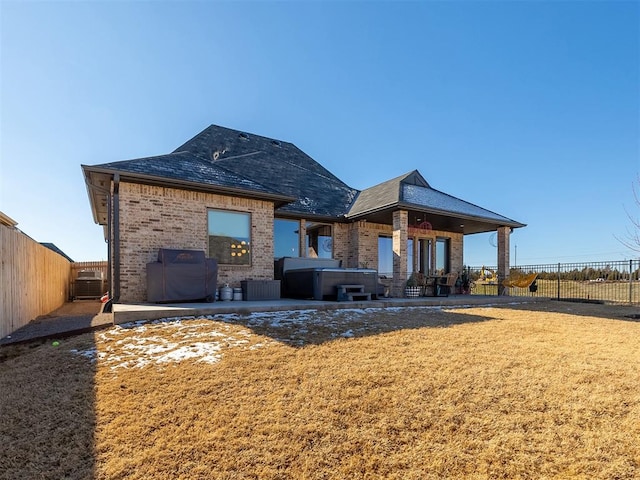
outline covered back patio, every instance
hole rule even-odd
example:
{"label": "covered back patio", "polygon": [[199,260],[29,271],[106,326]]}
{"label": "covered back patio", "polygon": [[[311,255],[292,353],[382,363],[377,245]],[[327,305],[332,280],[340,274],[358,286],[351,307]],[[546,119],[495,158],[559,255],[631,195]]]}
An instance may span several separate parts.
{"label": "covered back patio", "polygon": [[[436,276],[451,273],[461,275],[464,263],[463,254],[464,236],[488,232],[497,232],[497,260],[499,279],[509,275],[509,241],[512,230],[526,225],[431,188],[419,172],[415,171],[361,191],[346,217],[354,222],[355,235],[351,237],[357,244],[352,246],[354,257],[351,263],[359,266],[377,264],[380,276],[387,277],[392,297],[402,297],[408,277],[415,271],[428,276]],[[372,258],[371,237],[377,231],[378,235],[377,258]]]}

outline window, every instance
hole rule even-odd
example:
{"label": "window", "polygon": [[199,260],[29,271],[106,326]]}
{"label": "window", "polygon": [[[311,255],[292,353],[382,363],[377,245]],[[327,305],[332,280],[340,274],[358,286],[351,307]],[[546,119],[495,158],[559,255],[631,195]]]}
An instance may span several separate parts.
{"label": "window", "polygon": [[450,242],[448,238],[436,238],[436,274],[442,274],[449,273],[450,269]]}
{"label": "window", "polygon": [[332,230],[331,225],[318,223],[309,222],[306,226],[307,236],[307,257],[328,258],[333,258],[333,253]]}
{"label": "window", "polygon": [[279,258],[287,256],[292,257],[299,257],[299,221],[294,220],[276,219],[274,221],[274,257]]}
{"label": "window", "polygon": [[251,265],[251,215],[248,213],[214,210],[208,210],[209,257],[216,259],[219,264],[236,265]]}
{"label": "window", "polygon": [[378,275],[393,278],[393,244],[392,237],[383,236],[379,236],[378,241]]}
{"label": "window", "polygon": [[[389,277],[389,278],[393,277],[393,260],[394,256],[393,247],[393,241],[392,237],[384,236],[379,236],[378,241],[378,271],[379,275]],[[407,249],[406,253],[407,257],[407,271],[409,275],[414,271],[414,238],[408,238],[407,243]]]}

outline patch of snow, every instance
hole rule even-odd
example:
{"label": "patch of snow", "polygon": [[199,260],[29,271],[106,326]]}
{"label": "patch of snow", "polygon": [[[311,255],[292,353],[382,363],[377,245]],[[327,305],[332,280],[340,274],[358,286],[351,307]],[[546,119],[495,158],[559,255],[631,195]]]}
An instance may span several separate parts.
{"label": "patch of snow", "polygon": [[155,362],[159,363],[178,362],[192,358],[207,363],[215,363],[222,358],[220,345],[216,344],[201,342],[197,342],[193,344],[176,348],[157,358]]}
{"label": "patch of snow", "polygon": [[[83,350],[71,350],[71,352],[113,369],[126,368],[139,368],[152,364],[158,365],[189,360],[194,360],[210,364],[220,361],[225,349],[245,347],[250,343],[250,338],[253,334],[249,330],[232,331],[232,326],[213,322],[205,319],[193,320],[174,317],[170,319],[162,319],[149,322],[133,322],[111,328],[96,335],[97,346]],[[255,345],[251,349],[261,348]],[[268,346],[264,342],[261,346]]]}
{"label": "patch of snow", "polygon": [[96,361],[97,353],[97,347],[93,347],[88,349],[84,350],[71,349],[70,352],[84,357],[89,359],[89,360],[93,362]]}
{"label": "patch of snow", "polygon": [[314,204],[314,200],[311,199],[307,197],[306,197],[299,199],[299,203],[304,206],[307,207],[311,206]]}
{"label": "patch of snow", "polygon": [[[149,321],[138,321],[116,326],[96,334],[96,346],[82,350],[71,350],[71,352],[115,370],[121,368],[140,368],[151,364],[159,365],[190,360],[212,364],[219,362],[226,350],[234,348],[259,349],[282,342],[289,345],[300,346],[307,344],[310,335],[328,335],[332,337],[352,338],[359,335],[365,335],[374,328],[367,318],[381,313],[404,314],[408,315],[466,308],[480,308],[494,305],[477,305],[439,306],[412,306],[358,308],[321,311],[314,309],[267,312],[255,312],[248,315],[229,314],[209,315],[202,317],[172,317]],[[251,331],[252,327],[268,328],[273,330],[268,335],[274,340],[252,343],[255,333]]]}

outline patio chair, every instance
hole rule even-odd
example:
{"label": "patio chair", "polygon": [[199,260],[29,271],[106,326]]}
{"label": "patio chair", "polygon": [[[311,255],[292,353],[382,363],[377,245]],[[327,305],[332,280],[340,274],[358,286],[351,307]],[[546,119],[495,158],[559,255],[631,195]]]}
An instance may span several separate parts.
{"label": "patio chair", "polygon": [[459,274],[454,273],[448,273],[437,282],[435,284],[435,296],[448,296],[450,293],[453,286],[454,288],[458,275]]}

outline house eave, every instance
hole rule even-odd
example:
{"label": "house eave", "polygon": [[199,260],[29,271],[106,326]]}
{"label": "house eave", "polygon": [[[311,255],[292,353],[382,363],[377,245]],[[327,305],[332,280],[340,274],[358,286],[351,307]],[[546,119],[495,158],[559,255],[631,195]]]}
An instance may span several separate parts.
{"label": "house eave", "polygon": [[459,219],[485,223],[498,226],[508,226],[514,228],[519,228],[524,227],[527,225],[504,217],[499,219],[461,213],[444,210],[430,208],[410,203],[398,202],[398,208],[417,211],[429,214],[445,216]]}
{"label": "house eave", "polygon": [[262,200],[270,201],[274,202],[274,207],[278,208],[296,200],[294,197],[283,195],[231,187],[213,185],[137,173],[130,172],[114,169],[82,165],[85,176],[85,180],[92,205],[92,211],[95,223],[99,224],[103,224],[100,220],[100,216],[96,208],[96,194],[101,195],[108,195],[108,189],[104,190],[102,186],[93,184],[91,180],[92,174],[106,176],[111,180],[117,172],[120,176],[120,181],[134,183],[210,193]]}
{"label": "house eave", "polygon": [[[85,165],[81,165],[83,171],[87,192],[90,202],[91,210],[94,222],[99,225],[106,225],[107,221],[106,216],[106,204],[110,191],[110,185],[111,177],[96,171]],[[104,198],[105,206],[104,210],[100,209],[98,205],[100,201],[100,198]],[[97,185],[98,178],[93,178],[94,173],[96,177],[101,176],[102,178],[102,182],[106,185]]]}
{"label": "house eave", "polygon": [[344,215],[338,216],[322,215],[314,214],[306,212],[298,211],[281,211],[276,209],[274,214],[276,218],[279,218],[297,220],[302,219],[306,220],[310,220],[322,223],[346,223],[347,221]]}
{"label": "house eave", "polygon": [[364,219],[368,216],[389,211],[390,212],[399,208],[399,203],[396,202],[394,203],[380,206],[373,209],[368,210],[355,213],[348,213],[344,216],[347,220],[354,221]]}
{"label": "house eave", "polygon": [[[448,219],[447,223],[451,225],[446,230],[466,234],[471,234],[495,231],[499,227],[506,226],[512,228],[520,228],[527,225],[507,218],[500,219],[496,219],[430,208],[423,206],[402,202],[396,202],[394,203],[354,214],[347,214],[346,218],[350,221],[367,220],[379,221],[379,219],[386,216],[390,217],[395,210],[404,210],[432,215],[441,219]],[[391,223],[389,218],[385,223]],[[433,229],[437,229],[435,225]]]}

